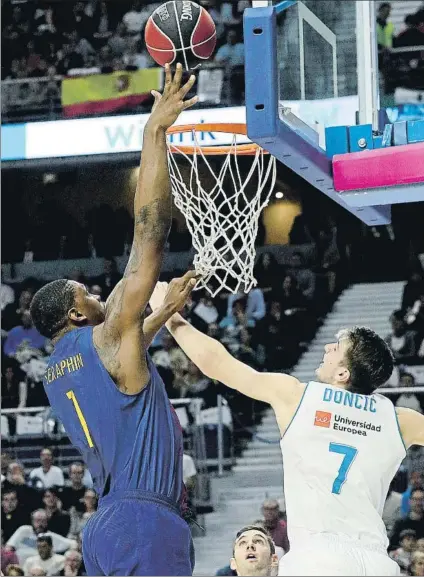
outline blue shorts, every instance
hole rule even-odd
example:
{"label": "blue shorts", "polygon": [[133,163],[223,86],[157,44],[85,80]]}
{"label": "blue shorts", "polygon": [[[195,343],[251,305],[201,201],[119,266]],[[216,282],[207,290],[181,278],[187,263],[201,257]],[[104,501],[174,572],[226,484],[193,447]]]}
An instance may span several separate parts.
{"label": "blue shorts", "polygon": [[87,575],[94,576],[106,575],[117,576],[147,575],[156,576],[183,576],[192,575],[194,567],[194,551],[190,529],[173,504],[163,496],[141,491],[120,491],[108,495],[100,501],[99,509],[89,520],[83,531],[82,541],[83,547],[83,556]]}

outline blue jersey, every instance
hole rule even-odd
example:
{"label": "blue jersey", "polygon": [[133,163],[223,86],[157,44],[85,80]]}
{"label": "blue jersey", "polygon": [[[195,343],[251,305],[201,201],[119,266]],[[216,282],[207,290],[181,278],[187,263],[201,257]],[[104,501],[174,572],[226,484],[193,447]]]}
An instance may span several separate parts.
{"label": "blue jersey", "polygon": [[44,387],[54,413],[60,419],[72,443],[81,453],[93,478],[94,487],[100,498],[110,492],[126,490],[143,490],[165,496],[177,505],[181,505],[185,494],[182,475],[183,443],[181,427],[177,416],[167,396],[163,382],[149,356],[147,356],[150,379],[148,385],[137,395],[127,395],[120,392],[101,361],[93,342],[93,326],[72,330],[60,339],[51,355],[44,379]]}

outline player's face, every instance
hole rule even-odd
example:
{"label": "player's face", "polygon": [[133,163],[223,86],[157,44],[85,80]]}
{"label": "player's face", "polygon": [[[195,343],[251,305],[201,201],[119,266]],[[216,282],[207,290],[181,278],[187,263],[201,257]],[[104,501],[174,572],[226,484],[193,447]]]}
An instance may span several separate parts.
{"label": "player's face", "polygon": [[99,296],[91,294],[85,286],[85,285],[75,282],[75,309],[86,318],[88,325],[94,326],[102,323],[105,319],[105,304],[101,302]]}
{"label": "player's face", "polygon": [[325,352],[321,364],[316,370],[316,375],[321,382],[337,385],[346,384],[349,378],[349,372],[345,365],[345,355],[349,346],[349,341],[347,338],[343,338],[336,342],[328,344],[324,347]]}
{"label": "player's face", "polygon": [[264,535],[255,530],[251,530],[244,533],[238,537],[234,547],[234,556],[231,560],[231,568],[236,571],[238,575],[249,576],[254,576],[269,575],[273,563],[276,563],[276,556],[271,554],[269,543]]}

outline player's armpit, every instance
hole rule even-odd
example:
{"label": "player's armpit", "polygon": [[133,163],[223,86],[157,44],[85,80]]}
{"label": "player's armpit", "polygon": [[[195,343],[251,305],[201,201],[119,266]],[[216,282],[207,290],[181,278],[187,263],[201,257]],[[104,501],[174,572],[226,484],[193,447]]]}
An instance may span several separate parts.
{"label": "player's armpit", "polygon": [[187,355],[205,375],[256,400],[266,402],[272,405],[285,404],[291,404],[299,398],[304,387],[296,378],[282,374],[261,373],[234,358],[225,348],[222,344],[197,330],[193,327],[179,315],[174,315],[166,325],[179,345]]}
{"label": "player's armpit", "polygon": [[424,416],[416,411],[408,408],[399,407],[395,409],[397,414],[401,434],[406,448],[408,448],[412,445],[419,445],[424,446]]}

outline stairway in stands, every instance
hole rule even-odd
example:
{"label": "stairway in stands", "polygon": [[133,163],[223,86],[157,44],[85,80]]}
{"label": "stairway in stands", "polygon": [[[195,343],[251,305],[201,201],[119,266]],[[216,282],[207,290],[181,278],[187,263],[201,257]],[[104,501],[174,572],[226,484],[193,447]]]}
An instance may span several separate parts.
{"label": "stairway in stands", "polygon": [[[207,535],[195,539],[196,557],[195,575],[214,575],[217,569],[228,564],[231,553],[231,544],[237,530],[261,517],[260,508],[263,501],[266,497],[277,498],[284,507],[283,487],[283,472],[279,441],[279,433],[273,412],[271,408],[265,415],[261,425],[257,428],[256,435],[250,442],[230,475],[220,479],[213,479],[212,488],[215,511],[205,517]],[[393,310],[399,308],[404,283],[394,283],[361,284],[350,287],[341,295],[308,349],[302,357],[293,373],[298,379],[304,382],[314,379],[314,370],[322,360],[324,344],[333,341],[335,333],[342,328],[354,325],[367,325],[384,337],[390,330],[389,317]]]}

